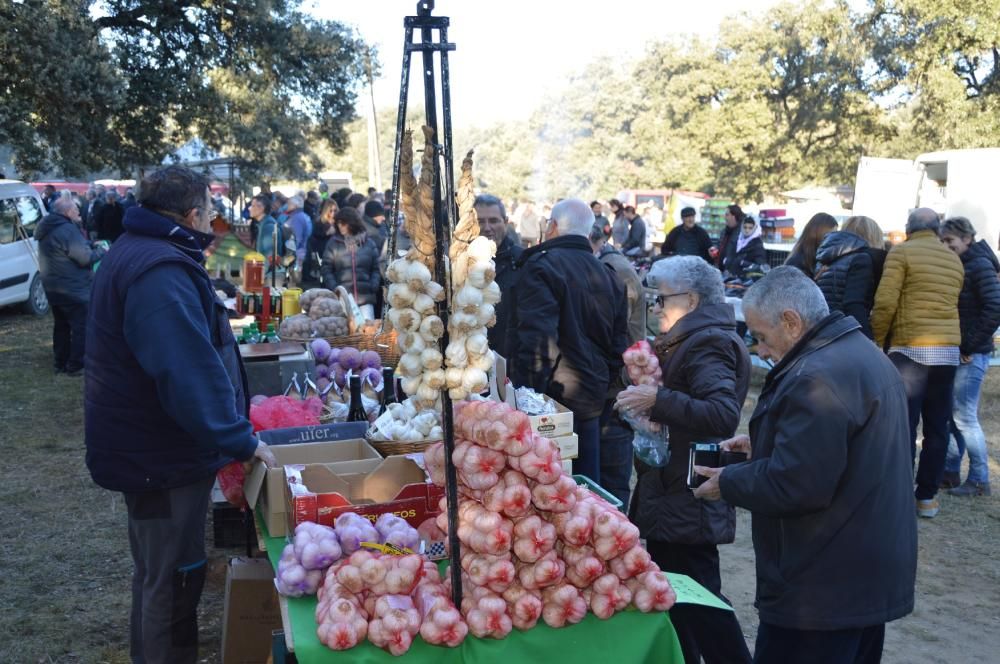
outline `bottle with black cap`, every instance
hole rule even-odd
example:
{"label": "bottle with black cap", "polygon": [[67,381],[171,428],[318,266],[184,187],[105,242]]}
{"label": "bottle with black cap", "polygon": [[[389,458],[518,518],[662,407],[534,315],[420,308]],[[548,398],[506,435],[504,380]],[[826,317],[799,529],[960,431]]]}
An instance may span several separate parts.
{"label": "bottle with black cap", "polygon": [[397,402],[395,387],[394,369],[388,367],[383,367],[383,387],[379,410],[379,415],[385,413],[389,405]]}
{"label": "bottle with black cap", "polygon": [[350,398],[349,409],[347,419],[348,422],[359,421],[367,421],[368,417],[362,403],[360,376],[352,374],[349,381],[350,391]]}

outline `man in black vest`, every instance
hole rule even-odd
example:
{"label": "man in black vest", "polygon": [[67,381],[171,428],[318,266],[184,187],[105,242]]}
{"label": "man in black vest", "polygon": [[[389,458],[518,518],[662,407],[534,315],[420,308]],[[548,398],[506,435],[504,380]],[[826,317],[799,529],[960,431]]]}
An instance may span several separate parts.
{"label": "man in black vest", "polygon": [[138,203],[124,217],[124,233],[105,257],[95,279],[91,299],[86,358],[85,416],[86,462],[95,482],[106,489],[123,492],[128,513],[129,538],[134,564],[130,651],[133,662],[189,663],[197,662],[197,607],[205,578],[204,526],[210,492],[218,470],[234,460],[246,462],[256,457],[271,465],[275,460],[265,444],[258,442],[248,419],[248,398],[245,373],[226,313],[204,268],[204,249],[214,238],[209,224],[214,213],[205,176],[175,165],[150,174],[140,185]]}

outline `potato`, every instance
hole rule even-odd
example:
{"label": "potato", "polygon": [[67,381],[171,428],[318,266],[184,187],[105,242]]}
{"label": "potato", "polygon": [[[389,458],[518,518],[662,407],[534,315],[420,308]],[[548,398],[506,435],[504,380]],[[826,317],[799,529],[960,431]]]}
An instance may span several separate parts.
{"label": "potato", "polygon": [[311,321],[311,331],[314,336],[326,338],[344,336],[348,334],[348,327],[346,318],[342,316],[327,316]]}
{"label": "potato", "polygon": [[311,304],[308,315],[314,320],[321,318],[333,316],[344,317],[344,309],[342,303],[337,299],[330,297],[321,297],[315,299]]}
{"label": "potato", "polygon": [[312,321],[307,315],[301,314],[297,314],[286,318],[282,321],[279,327],[279,336],[283,338],[285,337],[305,339],[312,336]]}
{"label": "potato", "polygon": [[304,313],[308,313],[313,302],[315,299],[323,297],[332,297],[335,295],[331,290],[323,288],[313,288],[307,290],[301,294],[299,300],[300,310]]}

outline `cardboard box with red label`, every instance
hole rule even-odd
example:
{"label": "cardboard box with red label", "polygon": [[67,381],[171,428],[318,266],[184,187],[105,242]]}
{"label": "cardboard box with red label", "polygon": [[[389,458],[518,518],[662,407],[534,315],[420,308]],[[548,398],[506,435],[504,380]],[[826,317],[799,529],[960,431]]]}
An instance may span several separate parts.
{"label": "cardboard box with red label", "polygon": [[367,441],[359,439],[280,445],[270,448],[279,464],[275,467],[269,468],[259,461],[244,481],[244,491],[250,506],[260,507],[260,514],[270,536],[279,537],[288,534],[287,525],[285,490],[285,474],[283,468],[284,464],[304,464],[367,461],[381,462],[381,456]]}
{"label": "cardboard box with red label", "polygon": [[300,523],[308,521],[331,526],[341,513],[354,512],[374,522],[383,513],[392,513],[404,519],[417,530],[429,519],[434,519],[440,512],[440,502],[445,490],[429,482],[424,471],[414,460],[404,456],[391,456],[383,460],[370,460],[321,464],[288,465],[284,468],[287,528],[290,532]]}

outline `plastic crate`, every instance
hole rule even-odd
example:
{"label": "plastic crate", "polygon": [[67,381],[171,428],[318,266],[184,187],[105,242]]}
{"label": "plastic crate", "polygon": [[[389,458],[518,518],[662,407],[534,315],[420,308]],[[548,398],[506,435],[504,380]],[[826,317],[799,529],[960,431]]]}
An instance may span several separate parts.
{"label": "plastic crate", "polygon": [[583,475],[571,475],[578,486],[586,486],[589,490],[597,495],[622,512],[623,505],[622,502],[588,477]]}
{"label": "plastic crate", "polygon": [[214,503],[212,511],[213,543],[215,548],[233,548],[245,546],[247,540],[247,532],[245,524],[243,511],[227,503]]}

